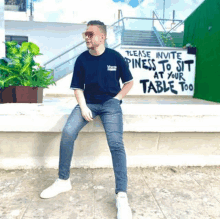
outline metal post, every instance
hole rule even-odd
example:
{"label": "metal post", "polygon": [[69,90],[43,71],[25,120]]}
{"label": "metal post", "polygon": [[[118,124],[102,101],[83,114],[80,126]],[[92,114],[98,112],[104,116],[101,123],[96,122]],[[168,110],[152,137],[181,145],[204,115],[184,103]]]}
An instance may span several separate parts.
{"label": "metal post", "polygon": [[33,2],[31,0],[30,7],[30,12],[29,21],[33,21]]}
{"label": "metal post", "polygon": [[4,7],[5,3],[4,0],[0,0],[0,19],[1,17],[0,22],[0,34],[1,32],[0,37],[0,59],[6,56],[6,52],[5,49],[6,47],[4,43],[2,42],[5,42],[5,26],[4,11]]}
{"label": "metal post", "polygon": [[[152,19],[152,24],[153,26],[151,27],[154,27],[154,20],[153,21]],[[154,10],[153,12],[153,19],[154,19]]]}
{"label": "metal post", "polygon": [[[163,20],[164,18],[165,20],[165,0],[164,0],[163,11]],[[164,19],[163,21],[163,25],[164,23]]]}
{"label": "metal post", "polygon": [[[120,19],[120,8],[118,11],[118,21]],[[120,26],[119,22],[118,22],[118,26]]]}
{"label": "metal post", "polygon": [[31,9],[31,18],[33,15],[33,2],[29,3],[31,4],[30,11]]}
{"label": "metal post", "polygon": [[175,10],[173,10],[173,22],[171,24],[171,30],[172,28],[175,24],[174,19],[175,21]]}

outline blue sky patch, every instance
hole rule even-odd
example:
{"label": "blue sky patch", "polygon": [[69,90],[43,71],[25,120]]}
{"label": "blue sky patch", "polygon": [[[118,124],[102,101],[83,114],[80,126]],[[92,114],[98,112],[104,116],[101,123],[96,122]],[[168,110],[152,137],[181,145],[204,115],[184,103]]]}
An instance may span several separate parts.
{"label": "blue sky patch", "polygon": [[[134,8],[138,6],[139,5],[139,1],[137,0],[131,0],[129,3],[129,5],[133,7]],[[127,2],[124,0],[113,0],[113,2]],[[145,0],[140,1],[142,2]]]}

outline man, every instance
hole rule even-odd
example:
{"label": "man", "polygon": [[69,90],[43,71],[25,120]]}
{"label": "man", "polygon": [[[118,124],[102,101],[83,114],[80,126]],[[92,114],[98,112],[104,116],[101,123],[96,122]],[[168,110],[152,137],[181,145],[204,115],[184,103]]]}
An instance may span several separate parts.
{"label": "man", "polygon": [[[112,157],[114,171],[116,184],[115,193],[116,206],[118,211],[117,216],[118,219],[128,219],[132,218],[132,214],[127,197],[127,174],[126,155],[123,142],[123,122],[121,105],[122,99],[129,91],[133,85],[133,78],[129,69],[128,65],[120,53],[110,48],[105,48],[106,32],[106,27],[103,22],[97,21],[90,21],[87,25],[86,31],[83,35],[88,49],[79,55],[74,66],[74,72],[70,88],[73,89],[78,103],[70,115],[63,129],[60,146],[59,177],[53,185],[43,191],[40,196],[42,198],[51,198],[62,192],[70,191],[72,188],[69,176],[74,143],[80,130],[90,121],[98,115],[99,115],[103,124],[106,134],[108,143]],[[121,90],[119,81],[120,77],[124,85]]]}

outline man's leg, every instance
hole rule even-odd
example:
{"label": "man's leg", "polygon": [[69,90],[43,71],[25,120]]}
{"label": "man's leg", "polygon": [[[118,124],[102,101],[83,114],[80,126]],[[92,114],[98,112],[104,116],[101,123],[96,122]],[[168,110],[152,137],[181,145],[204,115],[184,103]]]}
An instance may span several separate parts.
{"label": "man's leg", "polygon": [[115,177],[115,181],[116,185],[115,192],[116,194],[120,191],[128,193],[127,192],[127,163],[125,150],[123,142],[123,119],[122,110],[120,105],[120,101],[114,98],[105,102],[102,107],[100,114],[100,117],[102,121],[105,130],[108,143],[112,157],[113,166]]}
{"label": "man's leg", "polygon": [[[70,174],[70,167],[73,153],[74,143],[77,137],[79,132],[88,122],[88,121],[83,118],[81,113],[81,109],[78,103],[71,113],[63,129],[62,134],[60,145],[59,160],[59,172],[58,174],[60,179],[68,179]],[[87,104],[87,105],[92,112],[93,118],[97,117],[96,104]]]}

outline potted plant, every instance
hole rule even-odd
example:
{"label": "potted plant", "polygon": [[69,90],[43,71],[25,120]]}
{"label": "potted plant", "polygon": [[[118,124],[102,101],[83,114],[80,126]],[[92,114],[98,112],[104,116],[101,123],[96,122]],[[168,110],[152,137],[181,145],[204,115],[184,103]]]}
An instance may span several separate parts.
{"label": "potted plant", "polygon": [[43,88],[48,88],[48,85],[55,84],[52,76],[48,78],[49,74],[54,70],[51,69],[47,70],[38,63],[34,62],[34,57],[43,54],[39,53],[40,49],[37,45],[31,42],[23,42],[21,46],[18,45],[17,41],[10,41],[5,43],[7,47],[7,58],[0,59],[0,103],[42,103],[43,99]]}
{"label": "potted plant", "polygon": [[186,49],[187,47],[187,52],[188,54],[192,54],[196,55],[197,50],[196,46],[194,46],[189,43],[187,44],[185,44],[187,45],[182,48]]}

